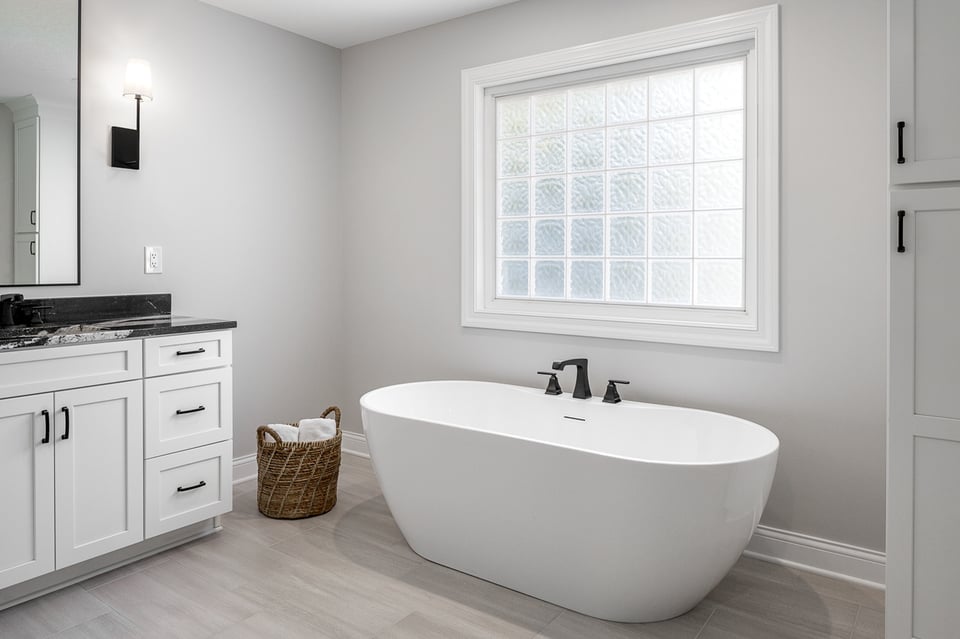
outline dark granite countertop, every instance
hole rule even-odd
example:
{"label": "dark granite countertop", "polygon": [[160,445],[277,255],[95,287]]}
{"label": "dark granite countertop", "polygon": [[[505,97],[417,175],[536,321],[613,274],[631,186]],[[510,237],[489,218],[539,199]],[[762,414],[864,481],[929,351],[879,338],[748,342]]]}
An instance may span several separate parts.
{"label": "dark granite countertop", "polygon": [[27,300],[27,303],[45,307],[46,316],[42,324],[13,326],[0,328],[0,351],[26,348],[140,338],[182,333],[231,329],[237,326],[236,321],[201,318],[170,314],[170,295],[139,295],[81,298],[52,298],[40,300]]}

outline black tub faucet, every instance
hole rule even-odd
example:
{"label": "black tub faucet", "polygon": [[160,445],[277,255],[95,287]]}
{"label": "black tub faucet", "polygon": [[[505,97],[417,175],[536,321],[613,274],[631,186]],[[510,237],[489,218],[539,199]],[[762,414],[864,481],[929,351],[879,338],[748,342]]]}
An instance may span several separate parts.
{"label": "black tub faucet", "polygon": [[562,370],[568,365],[575,365],[577,369],[577,375],[573,397],[579,399],[590,399],[592,395],[589,384],[587,368],[588,363],[586,358],[578,358],[576,359],[571,359],[560,362],[553,362],[552,367],[555,370]]}

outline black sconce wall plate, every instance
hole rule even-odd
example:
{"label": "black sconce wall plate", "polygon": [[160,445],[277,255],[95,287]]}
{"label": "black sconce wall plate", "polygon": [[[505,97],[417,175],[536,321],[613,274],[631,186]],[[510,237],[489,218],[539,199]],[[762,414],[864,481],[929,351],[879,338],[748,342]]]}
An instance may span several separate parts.
{"label": "black sconce wall plate", "polygon": [[139,170],[139,130],[113,126],[112,129],[112,156],[111,167]]}

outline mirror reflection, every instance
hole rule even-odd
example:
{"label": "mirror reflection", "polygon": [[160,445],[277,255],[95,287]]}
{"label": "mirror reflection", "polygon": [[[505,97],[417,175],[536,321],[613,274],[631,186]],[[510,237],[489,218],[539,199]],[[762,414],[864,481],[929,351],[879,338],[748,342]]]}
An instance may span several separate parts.
{"label": "mirror reflection", "polygon": [[78,207],[78,146],[79,0],[0,0],[0,285],[79,284]]}

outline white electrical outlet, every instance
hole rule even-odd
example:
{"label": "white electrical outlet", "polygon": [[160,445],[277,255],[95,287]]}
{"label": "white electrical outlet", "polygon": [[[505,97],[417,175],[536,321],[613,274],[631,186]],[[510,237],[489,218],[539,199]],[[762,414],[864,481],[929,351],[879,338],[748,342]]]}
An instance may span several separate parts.
{"label": "white electrical outlet", "polygon": [[161,273],[163,268],[162,255],[162,247],[157,247],[145,246],[144,253],[144,272],[148,274]]}

